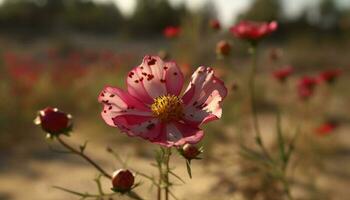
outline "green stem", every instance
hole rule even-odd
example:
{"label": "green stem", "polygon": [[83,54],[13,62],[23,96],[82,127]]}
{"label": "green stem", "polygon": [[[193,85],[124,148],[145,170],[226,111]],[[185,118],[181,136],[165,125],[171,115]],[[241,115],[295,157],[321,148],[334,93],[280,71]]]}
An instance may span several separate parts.
{"label": "green stem", "polygon": [[162,197],[161,193],[162,187],[161,189],[162,179],[162,175],[163,177],[162,170],[162,163],[159,162],[158,164],[159,176],[157,187],[157,200],[161,200],[162,198],[160,197]]}
{"label": "green stem", "polygon": [[250,102],[252,110],[253,125],[255,132],[255,136],[256,142],[263,152],[268,159],[271,160],[271,158],[268,152],[263,144],[259,125],[258,121],[258,117],[256,104],[255,89],[255,80],[257,64],[257,45],[252,43],[250,51],[251,52],[253,61],[249,78],[249,84],[248,82],[249,87],[250,97]]}
{"label": "green stem", "polygon": [[170,191],[168,190],[170,190],[169,185],[170,187],[169,174],[170,169],[169,165],[171,153],[171,148],[166,148],[165,151],[164,161],[165,167],[164,177],[165,187],[165,200],[169,200],[169,195]]}

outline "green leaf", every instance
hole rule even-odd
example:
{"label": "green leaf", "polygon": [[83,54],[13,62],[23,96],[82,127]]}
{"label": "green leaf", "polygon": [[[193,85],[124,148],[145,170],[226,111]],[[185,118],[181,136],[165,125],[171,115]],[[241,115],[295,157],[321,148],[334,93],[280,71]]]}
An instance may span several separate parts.
{"label": "green leaf", "polygon": [[85,141],[84,144],[79,146],[79,148],[81,152],[82,153],[83,153],[87,146],[88,141]]}
{"label": "green leaf", "polygon": [[172,171],[169,171],[169,173],[175,177],[183,183],[185,184],[185,181],[179,176]]}
{"label": "green leaf", "polygon": [[190,160],[186,160],[186,166],[189,177],[192,179],[191,166],[189,165],[191,165],[190,161],[191,162]]}

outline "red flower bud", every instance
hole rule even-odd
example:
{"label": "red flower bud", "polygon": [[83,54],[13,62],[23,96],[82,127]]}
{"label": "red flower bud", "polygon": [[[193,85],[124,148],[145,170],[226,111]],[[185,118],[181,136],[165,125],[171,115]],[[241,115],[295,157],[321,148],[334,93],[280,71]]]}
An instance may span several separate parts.
{"label": "red flower bud", "polygon": [[201,153],[203,152],[196,147],[196,146],[189,144],[185,144],[182,149],[182,154],[186,159],[191,160],[197,158],[197,156]]}
{"label": "red flower bud", "polygon": [[221,41],[217,43],[216,48],[216,53],[220,56],[225,56],[229,55],[231,50],[231,46],[230,43],[224,40],[221,40]]}
{"label": "red flower bud", "polygon": [[71,115],[60,111],[56,108],[47,107],[39,112],[37,118],[35,119],[35,123],[39,125],[40,124],[43,130],[50,134],[55,135],[63,134],[68,132],[70,130],[71,126]]}
{"label": "red flower bud", "polygon": [[210,28],[212,28],[214,30],[220,30],[221,28],[220,22],[218,20],[214,19],[210,20],[209,23]]}
{"label": "red flower bud", "polygon": [[116,191],[114,192],[119,192],[123,193],[131,190],[133,185],[134,185],[134,180],[135,180],[134,176],[129,170],[125,169],[119,169],[113,173],[112,180],[112,186],[113,186],[112,190]]}

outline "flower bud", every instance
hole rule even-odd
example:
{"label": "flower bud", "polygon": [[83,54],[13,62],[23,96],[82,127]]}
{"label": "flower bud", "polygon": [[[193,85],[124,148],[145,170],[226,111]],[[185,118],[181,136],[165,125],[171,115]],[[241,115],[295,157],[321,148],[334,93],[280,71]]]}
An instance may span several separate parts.
{"label": "flower bud", "polygon": [[39,112],[37,117],[34,122],[34,123],[38,125],[40,124],[43,130],[45,131],[52,136],[62,134],[66,134],[70,131],[72,126],[71,121],[71,115],[60,111],[56,108],[47,107]]}
{"label": "flower bud", "polygon": [[189,144],[185,144],[182,149],[182,154],[187,160],[191,160],[197,158],[200,153],[202,153],[202,150],[198,149],[196,146]]}
{"label": "flower bud", "polygon": [[228,56],[230,54],[231,48],[231,44],[228,42],[224,40],[221,40],[221,41],[217,43],[216,47],[216,51],[217,55],[222,56]]}
{"label": "flower bud", "polygon": [[134,185],[134,180],[135,180],[134,176],[129,170],[125,169],[119,169],[113,173],[112,180],[112,186],[113,186],[112,190],[116,192],[120,192],[122,193],[127,192],[131,190],[133,185]]}
{"label": "flower bud", "polygon": [[233,82],[231,85],[231,90],[233,91],[237,91],[239,88],[239,86],[237,82]]}
{"label": "flower bud", "polygon": [[209,23],[210,28],[212,28],[214,30],[220,30],[221,28],[220,22],[218,20],[214,19],[210,20]]}

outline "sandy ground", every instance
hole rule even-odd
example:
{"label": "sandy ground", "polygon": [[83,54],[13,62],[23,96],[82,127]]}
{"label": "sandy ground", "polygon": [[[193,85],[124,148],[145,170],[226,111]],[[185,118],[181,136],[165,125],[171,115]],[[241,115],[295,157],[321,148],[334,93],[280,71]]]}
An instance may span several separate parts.
{"label": "sandy ground", "polygon": [[[96,188],[93,180],[98,174],[94,169],[77,156],[71,155],[54,153],[49,150],[43,139],[40,144],[36,144],[30,148],[23,146],[10,153],[2,153],[0,173],[0,200],[56,200],[75,199],[79,198],[55,189],[51,186],[56,185],[83,192],[96,193]],[[219,199],[226,200],[241,200],[245,199],[237,188],[242,183],[248,180],[238,174],[243,169],[238,155],[239,149],[236,142],[232,142],[232,146],[227,144],[221,145],[215,143],[212,152],[216,157],[193,162],[193,179],[189,179],[185,167],[184,160],[175,154],[170,164],[175,168],[175,172],[185,180],[186,184],[173,187],[173,189],[178,198],[191,200],[202,199],[215,200]],[[317,187],[320,194],[327,193],[328,196],[320,195],[318,199],[346,199],[350,194],[348,187],[350,183],[350,153],[350,148],[345,149],[326,157],[324,171],[320,172],[315,168],[303,169],[303,161],[294,172],[295,183],[291,192],[300,199],[307,199],[304,194],[307,187]],[[134,144],[119,145],[114,147],[123,158],[129,157],[128,166],[143,172],[156,175],[156,169],[149,164],[153,162],[152,155],[157,146],[142,141],[138,141]],[[86,153],[94,158],[110,172],[121,167],[115,159],[104,150],[106,146],[113,146],[115,140],[102,139],[96,139],[89,143]],[[135,190],[147,199],[154,199],[155,190],[147,180],[137,176],[137,180],[143,184]],[[350,127],[343,127],[337,134],[338,145],[346,147],[350,146],[350,140],[347,134]],[[269,133],[269,123],[273,122],[272,117],[267,117],[262,125],[263,132]],[[83,141],[83,134],[78,133],[68,141],[74,144]],[[227,127],[226,133],[231,142],[238,139],[233,134],[236,130]],[[109,192],[110,184],[108,180],[103,180],[105,192]],[[316,174],[311,181],[309,176],[305,176],[304,171],[310,171]],[[271,134],[267,134],[264,141],[269,143],[273,138]],[[60,146],[53,143],[54,149]],[[125,197],[118,197],[117,199],[128,199]],[[128,140],[129,138],[122,136],[122,138]],[[254,178],[248,181],[254,182]],[[174,179],[176,183],[182,184]]]}

